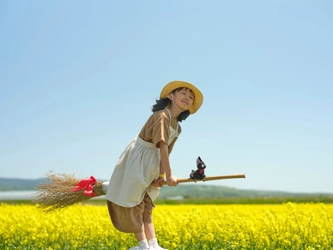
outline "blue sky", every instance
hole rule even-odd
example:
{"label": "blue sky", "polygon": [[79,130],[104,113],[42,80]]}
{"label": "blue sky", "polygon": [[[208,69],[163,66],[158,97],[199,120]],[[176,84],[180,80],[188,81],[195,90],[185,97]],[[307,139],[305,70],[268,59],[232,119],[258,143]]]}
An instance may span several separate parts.
{"label": "blue sky", "polygon": [[183,131],[170,157],[173,173],[180,178],[186,178],[195,166],[196,157],[200,155],[207,165],[206,175],[246,174],[247,178],[201,183],[197,185],[222,185],[243,189],[276,190],[295,192],[333,192],[333,97],[333,5],[331,1],[118,1],[18,1],[2,0],[0,4],[0,177],[33,178],[43,177],[51,170],[58,173],[75,173],[78,178],[93,175],[99,179],[108,180],[120,155],[151,114],[151,108],[165,84],[173,80],[187,80],[201,89],[205,98],[201,109],[181,124]]}

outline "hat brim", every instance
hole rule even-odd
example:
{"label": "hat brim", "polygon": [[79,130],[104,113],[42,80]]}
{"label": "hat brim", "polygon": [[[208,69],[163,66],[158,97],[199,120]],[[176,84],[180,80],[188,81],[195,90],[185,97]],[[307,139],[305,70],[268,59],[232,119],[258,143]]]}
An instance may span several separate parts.
{"label": "hat brim", "polygon": [[160,96],[160,98],[165,98],[174,90],[181,87],[186,88],[187,88],[193,91],[194,95],[194,101],[190,109],[189,110],[190,113],[193,114],[199,109],[203,102],[203,96],[200,90],[192,84],[187,82],[181,81],[173,81],[169,83],[162,89]]}

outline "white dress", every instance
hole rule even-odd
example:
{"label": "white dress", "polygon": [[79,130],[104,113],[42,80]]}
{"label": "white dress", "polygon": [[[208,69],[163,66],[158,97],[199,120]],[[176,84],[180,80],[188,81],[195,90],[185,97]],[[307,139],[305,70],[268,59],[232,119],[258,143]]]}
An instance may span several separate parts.
{"label": "white dress", "polygon": [[[127,207],[133,207],[139,204],[143,199],[146,192],[147,192],[153,202],[159,194],[159,188],[150,186],[153,181],[159,177],[160,165],[160,150],[153,143],[147,142],[136,136],[130,143],[120,157],[118,161],[108,184],[106,195],[106,199],[120,206]],[[169,126],[169,135],[168,144],[169,146],[178,134],[178,122],[176,130]],[[169,116],[171,121],[171,116],[168,109]]]}

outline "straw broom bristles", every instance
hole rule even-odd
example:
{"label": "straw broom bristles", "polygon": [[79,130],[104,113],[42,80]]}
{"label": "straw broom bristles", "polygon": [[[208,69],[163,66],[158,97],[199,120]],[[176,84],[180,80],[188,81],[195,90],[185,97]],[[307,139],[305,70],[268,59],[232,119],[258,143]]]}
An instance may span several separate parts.
{"label": "straw broom bristles", "polygon": [[[58,174],[51,172],[47,174],[48,183],[40,183],[35,189],[39,191],[38,193],[33,196],[33,203],[38,205],[38,207],[47,212],[63,209],[74,204],[91,199],[93,196],[88,196],[84,194],[84,189],[76,191],[72,191],[80,181],[74,175],[68,174]],[[93,184],[93,188],[94,197],[103,195],[105,194],[102,189],[102,182],[98,182]]]}

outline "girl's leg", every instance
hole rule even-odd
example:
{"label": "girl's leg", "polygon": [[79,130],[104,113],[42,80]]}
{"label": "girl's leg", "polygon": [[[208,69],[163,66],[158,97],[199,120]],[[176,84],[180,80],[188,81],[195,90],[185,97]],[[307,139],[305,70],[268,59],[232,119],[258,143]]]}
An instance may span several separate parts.
{"label": "girl's leg", "polygon": [[159,246],[158,241],[157,242],[154,226],[152,222],[147,223],[146,221],[144,224],[145,230],[145,234],[148,240],[149,246],[153,248],[153,249],[160,250],[167,250]]}
{"label": "girl's leg", "polygon": [[155,232],[154,226],[152,222],[148,223],[144,223],[145,233],[146,236],[148,240],[149,240],[156,237]]}
{"label": "girl's leg", "polygon": [[148,194],[146,193],[144,200],[145,207],[144,208],[143,218],[145,233],[146,236],[150,247],[154,250],[162,250],[165,248],[161,248],[158,244],[156,237],[155,229],[154,227],[152,215],[152,211],[155,206],[154,205]]}
{"label": "girl's leg", "polygon": [[135,236],[138,242],[139,242],[146,239],[146,237],[145,232],[141,232],[139,233],[135,233]]}
{"label": "girl's leg", "polygon": [[135,233],[135,236],[137,240],[140,247],[140,249],[148,249],[149,247],[149,245],[144,232],[140,232],[142,233]]}

